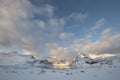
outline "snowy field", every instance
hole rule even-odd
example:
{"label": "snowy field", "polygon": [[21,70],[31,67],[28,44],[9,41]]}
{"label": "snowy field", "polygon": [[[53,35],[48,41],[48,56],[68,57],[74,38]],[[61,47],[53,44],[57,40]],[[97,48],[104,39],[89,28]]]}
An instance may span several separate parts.
{"label": "snowy field", "polygon": [[115,66],[103,67],[95,68],[93,67],[94,68],[89,68],[73,69],[58,70],[50,69],[44,69],[37,67],[24,67],[20,66],[22,67],[0,67],[0,80],[120,80],[120,66]]}
{"label": "snowy field", "polygon": [[[25,62],[25,60],[31,60],[28,56],[24,56],[16,54],[9,54],[11,55],[5,54],[1,54],[0,57],[0,80],[120,80],[120,60],[119,56],[114,57],[110,59],[104,60],[104,62],[99,62],[91,65],[91,64],[84,63],[80,66],[77,65],[78,62],[84,62],[84,59],[78,59],[77,63],[75,64],[77,67],[66,69],[52,69],[43,67],[39,67],[33,66]],[[105,64],[108,63],[110,64]]]}

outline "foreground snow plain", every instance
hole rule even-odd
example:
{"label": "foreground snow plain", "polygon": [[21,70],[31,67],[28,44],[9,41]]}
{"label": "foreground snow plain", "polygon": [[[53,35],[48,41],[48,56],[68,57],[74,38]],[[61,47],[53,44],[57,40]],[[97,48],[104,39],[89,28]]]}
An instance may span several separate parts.
{"label": "foreground snow plain", "polygon": [[[113,58],[112,59],[112,64],[101,64],[103,65],[95,64],[91,65],[87,64],[87,66],[80,66],[75,68],[63,69],[51,69],[37,66],[36,68],[36,66],[32,66],[27,64],[22,64],[20,63],[23,63],[26,59],[21,56],[17,55],[12,58],[13,57],[9,57],[12,55],[1,55],[0,68],[0,80],[120,80],[120,57],[118,56],[117,56]],[[18,62],[14,62],[17,61],[15,59],[17,56]],[[12,65],[7,65],[4,63],[11,64],[12,62]],[[23,58],[22,60],[20,59],[19,61],[19,58]],[[16,64],[19,62],[20,64]],[[6,60],[5,58],[6,56]],[[3,59],[4,57],[4,61]],[[11,59],[8,59],[9,58]],[[13,64],[14,63],[14,66]]]}
{"label": "foreground snow plain", "polygon": [[95,68],[89,68],[73,69],[58,70],[48,69],[44,69],[37,67],[0,67],[0,80],[119,80],[120,78],[120,67],[116,66],[118,67],[114,66],[109,67]]}

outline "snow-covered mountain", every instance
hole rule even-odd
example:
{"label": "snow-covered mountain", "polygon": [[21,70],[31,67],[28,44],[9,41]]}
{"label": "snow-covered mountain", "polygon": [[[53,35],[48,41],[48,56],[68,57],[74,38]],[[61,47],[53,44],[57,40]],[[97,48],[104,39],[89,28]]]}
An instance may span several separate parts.
{"label": "snow-covered mountain", "polygon": [[96,66],[111,65],[117,63],[115,62],[120,63],[120,55],[104,54],[91,54],[87,55],[83,54],[77,54],[79,55],[75,57],[71,62],[67,60],[66,59],[62,60],[56,58],[48,57],[42,57],[36,58],[36,56],[31,55],[27,55],[19,54],[18,52],[12,51],[14,52],[0,52],[0,66],[9,66],[22,65],[37,67],[48,68],[61,69],[72,68],[76,68],[87,67]]}
{"label": "snow-covered mountain", "polygon": [[[119,80],[120,78],[119,73],[120,75],[120,55],[109,56],[105,54],[92,54],[88,55],[82,54],[80,54],[74,58],[75,59],[71,61],[73,62],[69,62],[68,60],[61,60],[56,58],[46,57],[41,57],[39,58],[35,56],[31,55],[26,55],[20,54],[17,52],[1,52],[0,55],[0,80],[27,80],[25,79],[32,80],[49,80],[47,79],[52,80],[74,80],[72,79],[78,80],[82,79],[83,80]],[[77,68],[78,69],[73,69],[73,68]],[[47,69],[45,68],[49,68],[50,69]],[[94,59],[93,57],[94,55]],[[68,69],[69,68],[71,69]],[[61,70],[58,70],[59,69]]]}
{"label": "snow-covered mountain", "polygon": [[0,66],[13,66],[14,65],[25,64],[25,61],[30,57],[17,53],[19,52],[13,51],[11,52],[0,52]]}
{"label": "snow-covered mountain", "polygon": [[11,51],[13,52],[0,52],[0,66],[17,66],[15,65],[20,66],[18,65],[28,66],[43,67],[48,67],[46,68],[51,67],[52,63],[47,60],[48,59],[43,58],[39,57],[41,58],[36,58],[36,56],[31,55],[27,55],[21,54],[15,51]]}
{"label": "snow-covered mountain", "polygon": [[117,55],[113,54],[115,55],[109,54],[91,54],[87,55],[83,54],[79,54],[79,55],[75,57],[70,66],[73,68],[87,67],[96,66],[100,66],[98,67],[105,65],[111,65],[117,63],[115,62],[120,63],[120,55],[118,54],[119,55],[115,54]]}

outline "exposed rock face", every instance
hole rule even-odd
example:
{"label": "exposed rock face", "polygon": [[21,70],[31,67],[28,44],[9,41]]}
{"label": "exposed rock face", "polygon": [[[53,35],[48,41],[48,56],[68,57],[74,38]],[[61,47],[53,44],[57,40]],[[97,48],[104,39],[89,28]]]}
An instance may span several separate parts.
{"label": "exposed rock face", "polygon": [[48,67],[52,66],[52,63],[47,60],[36,60],[32,62],[32,65],[35,66]]}
{"label": "exposed rock face", "polygon": [[26,62],[32,65],[32,66],[41,67],[47,67],[48,68],[52,66],[52,63],[45,59],[45,60],[36,59],[34,56],[29,57],[32,59]]}

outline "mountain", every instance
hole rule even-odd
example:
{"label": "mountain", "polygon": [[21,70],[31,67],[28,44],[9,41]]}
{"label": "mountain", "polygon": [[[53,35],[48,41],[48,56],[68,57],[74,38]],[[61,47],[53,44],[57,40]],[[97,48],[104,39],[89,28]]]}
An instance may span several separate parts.
{"label": "mountain", "polygon": [[0,52],[0,66],[11,66],[15,65],[24,64],[27,59],[28,59],[27,56],[20,54],[19,53],[15,51],[10,51],[12,52]]}
{"label": "mountain", "polygon": [[91,54],[87,55],[83,54],[79,54],[79,55],[75,57],[70,66],[73,68],[87,67],[96,66],[100,66],[98,67],[105,65],[112,65],[116,63],[116,62],[119,63],[120,63],[119,60],[120,62],[120,55],[105,54]]}
{"label": "mountain", "polygon": [[52,63],[45,59],[42,60],[38,59],[37,59],[33,56],[31,56],[31,59],[34,59],[31,61],[25,61],[28,63],[32,65],[32,66],[39,67],[43,67],[50,68],[52,65]]}
{"label": "mountain", "polygon": [[62,69],[71,68],[76,68],[87,67],[100,66],[98,67],[102,66],[109,65],[107,66],[112,65],[118,63],[119,65],[120,61],[120,55],[104,54],[88,54],[90,55],[82,54],[78,54],[71,62],[67,60],[66,59],[62,60],[56,58],[48,57],[39,57],[39,59],[37,55],[37,57],[32,55],[24,55],[14,51],[10,52],[0,52],[0,66],[14,66],[18,65],[19,67],[19,65],[26,66],[38,67],[47,68]]}

